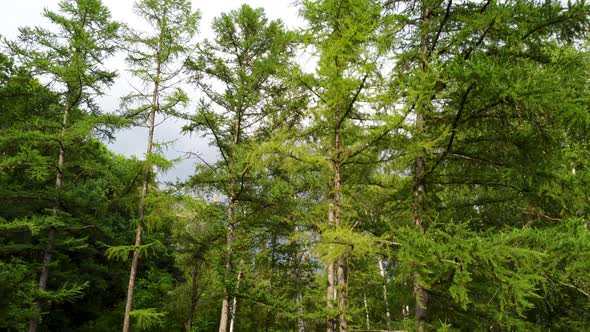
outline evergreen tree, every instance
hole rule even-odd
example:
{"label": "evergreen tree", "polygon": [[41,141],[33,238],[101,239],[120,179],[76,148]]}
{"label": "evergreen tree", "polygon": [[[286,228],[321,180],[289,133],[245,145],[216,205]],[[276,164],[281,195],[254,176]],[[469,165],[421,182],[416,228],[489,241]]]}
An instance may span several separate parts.
{"label": "evergreen tree", "polygon": [[[587,47],[590,7],[585,1],[454,1],[308,0],[298,4],[307,27],[299,33],[287,31],[281,21],[270,21],[261,10],[244,5],[213,20],[214,39],[194,46],[199,15],[188,0],[141,0],[134,9],[152,28],[142,33],[128,26],[122,43],[134,81],[143,84],[123,100],[124,118],[102,113],[95,99],[113,81],[115,68],[105,68],[102,61],[113,53],[119,25],[110,21],[108,10],[97,0],[63,0],[59,12],[44,11],[54,29],[22,28],[18,41],[5,41],[10,54],[0,54],[0,331],[110,331],[124,319],[124,331],[299,331],[339,330],[496,331],[590,330],[590,254],[589,212],[590,58]],[[185,131],[208,137],[218,153],[215,162],[201,161],[188,182],[159,188],[155,173],[173,164],[160,155],[164,144],[154,141],[158,121],[177,116],[189,121]],[[112,154],[101,140],[113,138],[115,128],[133,123],[149,127],[145,161]],[[202,97],[193,116],[183,112],[189,99],[179,86],[190,77]],[[295,58],[309,54],[314,65],[310,70]]]}
{"label": "evergreen tree", "polygon": [[[45,315],[39,325],[39,330],[57,330],[81,328],[90,329],[92,322],[107,321],[114,316],[111,308],[119,304],[120,298],[109,295],[123,292],[124,266],[108,261],[104,253],[104,244],[121,244],[126,232],[124,221],[128,219],[137,199],[135,178],[141,164],[111,153],[93,136],[72,136],[65,141],[68,158],[65,166],[61,196],[60,224],[54,247],[52,266],[58,266],[48,277],[48,291],[40,292],[35,281],[41,258],[46,247],[47,223],[52,221],[51,211],[54,203],[54,184],[55,156],[60,148],[54,143],[62,134],[56,130],[61,120],[59,96],[41,85],[26,69],[6,63],[4,80],[0,89],[3,129],[0,138],[0,166],[1,172],[0,213],[2,233],[0,237],[0,255],[5,273],[1,275],[2,291],[5,295],[0,302],[1,328],[10,331],[26,330],[28,321],[33,316],[32,305],[34,299],[44,304],[44,309],[52,315]],[[83,122],[95,124],[97,119],[90,115],[76,114],[76,124]]]}

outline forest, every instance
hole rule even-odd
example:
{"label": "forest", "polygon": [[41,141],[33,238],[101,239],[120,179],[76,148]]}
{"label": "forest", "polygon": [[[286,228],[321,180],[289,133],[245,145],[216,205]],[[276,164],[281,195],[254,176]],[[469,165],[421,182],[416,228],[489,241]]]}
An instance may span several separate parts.
{"label": "forest", "polygon": [[[0,38],[0,331],[211,331],[224,332],[269,331],[375,331],[590,331],[590,4],[583,0],[300,0],[294,4],[305,26],[291,30],[280,20],[270,19],[263,9],[244,4],[214,18],[211,38],[203,38],[198,0],[137,0],[133,9],[149,30],[116,21],[101,0],[63,0],[43,13],[48,26],[20,26],[18,38]],[[172,119],[184,124],[178,134],[206,140],[215,154],[214,162],[194,152],[194,172],[186,179],[165,182],[160,176],[180,161],[165,158],[169,143],[156,139],[160,123]],[[147,127],[145,154],[140,158],[113,153],[107,146],[122,130]],[[123,72],[133,76],[135,84],[116,109],[106,109],[99,101]],[[126,66],[113,69],[107,59],[123,53]],[[302,63],[303,54],[311,55],[312,63]]]}

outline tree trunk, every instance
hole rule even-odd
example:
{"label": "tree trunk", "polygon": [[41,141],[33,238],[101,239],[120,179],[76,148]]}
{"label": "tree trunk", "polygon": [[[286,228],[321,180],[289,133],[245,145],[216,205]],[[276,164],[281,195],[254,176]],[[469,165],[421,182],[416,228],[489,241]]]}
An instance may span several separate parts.
{"label": "tree trunk", "polygon": [[140,256],[140,248],[142,244],[143,225],[146,203],[146,199],[148,192],[148,187],[152,171],[151,160],[152,153],[156,114],[159,108],[159,87],[160,63],[158,63],[156,69],[156,75],[152,99],[152,104],[149,119],[149,124],[148,141],[146,153],[146,159],[144,169],[144,173],[138,215],[138,221],[131,268],[129,278],[128,288],[122,332],[129,332],[130,328],[130,313],[132,310],[135,284],[138,264]]}
{"label": "tree trunk", "polygon": [[386,311],[386,325],[388,330],[392,329],[391,328],[391,320],[389,304],[388,299],[387,284],[387,280],[384,267],[383,266],[383,262],[381,258],[380,257],[378,263],[380,271],[380,272],[383,282],[383,298]]}
{"label": "tree trunk", "polygon": [[227,330],[229,311],[229,305],[228,294],[226,293],[224,298],[222,302],[222,306],[221,315],[220,321],[219,332],[226,332]]}
{"label": "tree trunk", "polygon": [[338,270],[337,275],[338,287],[337,285],[338,293],[339,321],[339,328],[340,332],[347,332],[346,303],[347,290],[346,273],[346,262],[344,257],[339,257],[337,261]]}
{"label": "tree trunk", "polygon": [[367,300],[366,291],[364,291],[363,294],[363,300],[365,312],[366,318],[366,327],[367,331],[370,331],[370,318],[368,304]]}
{"label": "tree trunk", "polygon": [[[235,295],[233,298],[231,309],[230,323],[229,332],[233,332],[234,330],[235,320],[237,309],[237,298]],[[242,275],[241,271],[238,274],[236,286],[236,293],[239,289],[239,286]]]}
{"label": "tree trunk", "polygon": [[229,291],[227,287],[231,273],[232,267],[231,261],[232,257],[232,248],[234,237],[234,212],[235,198],[230,194],[229,204],[227,210],[227,214],[228,222],[227,226],[226,243],[226,253],[225,276],[225,281],[226,287],[225,292],[225,296],[222,302],[221,316],[220,319],[219,332],[227,332],[228,323],[230,312],[230,300]]}
{"label": "tree trunk", "polygon": [[[413,213],[414,224],[421,232],[425,232],[422,216],[425,207],[426,181],[426,172],[424,156],[425,151],[421,151],[424,152],[415,159],[415,177]],[[424,332],[425,328],[428,302],[428,292],[420,283],[420,274],[416,272],[413,279],[413,284],[415,300],[415,312],[416,328],[417,332]],[[430,44],[427,31],[422,31],[420,67],[423,72],[428,71],[428,58]],[[424,117],[425,105],[418,105],[416,109],[416,118],[415,127],[417,135],[420,138],[425,129]],[[431,9],[427,7],[426,2],[422,1],[422,26],[426,27],[426,21],[430,19],[431,13]]]}
{"label": "tree trunk", "polygon": [[[46,247],[44,251],[44,257],[43,264],[39,279],[39,291],[47,291],[47,284],[49,273],[49,266],[52,260],[52,256],[56,235],[56,228],[52,226],[49,228]],[[52,210],[52,217],[54,221],[57,219],[57,212],[61,206],[61,201],[60,194],[62,186],[63,173],[63,169],[65,154],[64,143],[60,141],[60,145],[58,157],[57,171],[55,185],[54,206]],[[34,301],[34,311],[29,323],[29,332],[37,332],[42,309],[42,304],[38,301]],[[63,140],[68,123],[68,119],[71,108],[70,103],[66,101],[62,123],[61,137]]]}
{"label": "tree trunk", "polygon": [[[420,231],[424,232],[424,228],[423,224],[422,215],[424,207],[425,193],[425,165],[423,157],[419,156],[416,160],[415,165],[415,176],[414,199],[413,213],[414,223]],[[415,312],[416,328],[417,332],[421,332],[425,331],[425,327],[428,301],[428,291],[419,283],[420,277],[419,272],[415,272],[413,280],[413,284],[415,300]],[[416,126],[418,131],[422,130],[424,121],[423,116],[419,111],[416,117]]]}
{"label": "tree trunk", "polygon": [[[415,165],[415,177],[414,200],[413,214],[414,220],[414,224],[418,227],[420,231],[424,232],[422,213],[424,208],[425,192],[425,165],[423,157],[419,156],[416,160]],[[427,312],[428,298],[428,291],[419,283],[420,277],[419,272],[415,272],[413,280],[413,284],[415,300],[415,312],[416,328],[417,332],[421,332],[425,331],[425,325]],[[416,117],[416,126],[419,132],[423,127],[423,115],[419,112]]]}
{"label": "tree trunk", "polygon": [[195,265],[192,275],[191,294],[191,303],[187,320],[185,322],[185,326],[186,332],[190,332],[192,327],[192,323],[196,309],[197,302],[198,298],[197,289],[197,278],[199,269],[199,265]]}
{"label": "tree trunk", "polygon": [[[44,254],[44,259],[39,281],[39,290],[43,291],[47,290],[48,270],[48,265],[51,263],[53,247],[55,239],[56,230],[55,227],[50,227],[47,240],[47,245]],[[42,309],[42,305],[39,301],[35,301],[34,305],[35,311],[29,322],[29,332],[37,332],[38,328],[39,321]]]}
{"label": "tree trunk", "polygon": [[[332,311],[336,297],[335,276],[335,262],[333,261],[328,264],[327,269],[327,308],[329,312],[327,320],[327,332],[335,332],[336,319],[332,316]],[[335,222],[334,219],[334,212],[333,203],[331,203],[329,208],[328,223],[330,227],[333,227]]]}
{"label": "tree trunk", "polygon": [[[334,163],[334,192],[333,196],[334,218],[334,224],[338,230],[342,225],[341,214],[342,190],[341,167],[340,131],[338,127],[335,132],[335,147],[336,155]],[[346,303],[347,286],[346,277],[346,268],[345,257],[340,256],[337,260],[337,283],[338,297],[339,319],[339,332],[347,332]]]}
{"label": "tree trunk", "polygon": [[297,324],[298,328],[298,332],[305,332],[305,324],[302,316],[303,316],[304,311],[303,306],[303,298],[301,290],[299,290],[297,294],[297,298],[298,306],[297,310],[298,312]]}

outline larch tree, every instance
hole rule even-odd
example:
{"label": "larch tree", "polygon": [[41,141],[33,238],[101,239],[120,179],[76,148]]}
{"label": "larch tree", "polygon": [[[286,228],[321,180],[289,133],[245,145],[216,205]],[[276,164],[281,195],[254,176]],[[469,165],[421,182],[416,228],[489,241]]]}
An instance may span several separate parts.
{"label": "larch tree", "polygon": [[[135,4],[135,12],[150,25],[151,31],[143,32],[127,29],[125,39],[128,52],[127,61],[130,66],[130,72],[146,86],[151,86],[149,91],[137,90],[123,99],[124,104],[127,108],[127,115],[148,125],[147,145],[138,213],[135,242],[132,247],[133,255],[131,265],[123,325],[123,331],[128,332],[130,328],[134,293],[139,260],[142,254],[149,245],[142,244],[142,238],[147,219],[146,215],[149,187],[154,179],[154,166],[165,167],[167,163],[163,157],[154,152],[156,120],[158,116],[164,118],[178,114],[188,101],[188,97],[178,85],[183,81],[182,72],[184,63],[190,52],[194,49],[193,40],[197,32],[200,15],[198,11],[193,11],[189,0],[143,0]],[[109,249],[111,255],[117,255],[130,248],[114,247]],[[148,314],[149,312],[139,311],[135,315]]]}
{"label": "larch tree", "polygon": [[242,273],[236,266],[235,252],[236,228],[239,223],[245,220],[249,202],[255,201],[256,179],[253,169],[252,150],[266,138],[277,114],[277,105],[273,102],[284,93],[279,77],[284,74],[291,51],[292,35],[285,30],[281,21],[268,21],[263,10],[244,5],[237,9],[218,17],[213,21],[214,40],[204,42],[199,48],[199,53],[189,64],[188,68],[193,73],[195,83],[205,95],[186,130],[203,134],[212,138],[212,144],[218,151],[220,160],[214,164],[203,163],[197,167],[197,172],[189,182],[196,189],[207,188],[225,197],[226,207],[226,253],[224,271],[224,295],[219,323],[219,331],[224,332],[233,326],[236,310],[235,289]]}
{"label": "larch tree", "polygon": [[[570,104],[559,105],[550,97],[569,93],[581,84],[577,79],[564,82],[557,88],[547,82],[561,82],[570,65],[583,70],[585,63],[569,57],[576,52],[576,42],[584,38],[588,20],[588,5],[583,2],[573,3],[564,8],[557,2],[534,3],[525,1],[505,2],[486,1],[481,3],[451,1],[407,2],[388,8],[401,16],[403,25],[392,42],[397,50],[394,77],[397,101],[410,115],[408,133],[411,143],[406,148],[412,176],[411,189],[407,190],[414,229],[411,242],[404,239],[407,229],[399,233],[403,244],[398,255],[404,274],[412,270],[416,328],[420,332],[430,329],[428,324],[444,305],[430,300],[431,292],[439,297],[442,289],[465,310],[466,301],[478,301],[468,296],[469,282],[501,278],[514,286],[510,289],[491,288],[488,300],[496,306],[480,314],[488,317],[490,327],[525,324],[515,317],[500,323],[489,315],[495,311],[500,316],[522,313],[536,295],[529,285],[517,286],[517,279],[527,279],[531,285],[541,285],[544,281],[537,278],[541,266],[537,251],[530,248],[510,249],[496,256],[483,247],[473,252],[462,252],[475,243],[494,243],[498,247],[519,245],[495,232],[493,228],[510,229],[516,238],[526,233],[531,221],[521,210],[538,211],[544,209],[535,203],[539,185],[556,180],[543,169],[542,159],[557,157],[555,140],[561,130],[559,118],[573,116],[584,105],[584,98],[569,98]],[[437,247],[443,233],[456,240],[443,241],[445,246]],[[486,266],[486,260],[503,267],[495,269]],[[469,264],[479,267],[467,272]]]}
{"label": "larch tree", "polygon": [[[109,11],[100,0],[66,0],[59,3],[60,12],[45,10],[44,15],[57,29],[50,30],[39,27],[31,28],[20,28],[20,34],[17,42],[8,42],[8,46],[21,62],[42,78],[50,79],[55,92],[61,96],[62,118],[60,125],[61,134],[58,140],[59,148],[56,164],[54,205],[52,211],[53,221],[47,225],[47,239],[42,266],[39,278],[39,291],[46,291],[52,257],[58,228],[62,224],[59,220],[59,211],[61,207],[60,195],[61,191],[68,136],[84,134],[80,132],[88,126],[74,127],[70,118],[76,118],[74,113],[83,111],[85,105],[88,112],[97,112],[96,106],[93,102],[94,96],[102,94],[102,88],[111,84],[115,76],[115,72],[102,69],[102,61],[114,52],[114,43],[119,25],[111,20]],[[37,302],[35,312],[28,327],[30,332],[37,331],[41,314],[41,303]]]}
{"label": "larch tree", "polygon": [[[356,226],[347,223],[352,219],[352,210],[347,210],[353,200],[348,201],[344,196],[347,187],[352,189],[355,181],[362,182],[362,174],[368,174],[370,170],[358,168],[361,164],[376,165],[378,156],[373,147],[391,131],[387,126],[375,125],[382,122],[378,106],[372,105],[380,80],[380,71],[389,48],[381,42],[384,36],[390,33],[392,21],[385,14],[382,4],[378,1],[352,0],[329,0],[325,1],[303,1],[302,13],[310,26],[304,42],[318,55],[318,64],[314,74],[302,74],[300,79],[314,97],[316,105],[312,110],[311,123],[316,153],[325,153],[325,162],[328,166],[330,181],[327,197],[328,202],[327,225],[323,241],[334,243],[327,248],[327,306],[328,310],[327,331],[333,331],[338,327],[340,331],[348,331],[348,318],[346,307],[348,290],[347,271],[348,252],[354,247],[354,240],[348,236]],[[338,308],[335,312],[334,305]]]}

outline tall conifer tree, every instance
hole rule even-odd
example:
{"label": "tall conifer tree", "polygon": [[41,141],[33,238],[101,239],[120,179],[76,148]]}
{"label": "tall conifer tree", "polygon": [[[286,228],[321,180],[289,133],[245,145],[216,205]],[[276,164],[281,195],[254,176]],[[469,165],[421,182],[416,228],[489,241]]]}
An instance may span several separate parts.
{"label": "tall conifer tree", "polygon": [[[143,0],[136,3],[135,8],[137,14],[148,23],[153,30],[144,33],[129,29],[125,37],[128,47],[127,60],[131,67],[131,73],[145,84],[151,86],[151,92],[136,91],[123,99],[129,110],[129,115],[135,118],[144,118],[148,128],[147,146],[137,221],[136,235],[130,272],[123,326],[123,332],[129,332],[136,278],[140,256],[147,246],[142,244],[143,231],[146,226],[146,208],[150,183],[154,180],[154,165],[164,167],[166,163],[161,156],[154,152],[154,134],[157,116],[164,118],[177,114],[188,101],[188,96],[177,86],[182,80],[181,74],[184,62],[193,48],[193,38],[197,32],[200,15],[198,11],[193,11],[190,0]],[[112,248],[111,253],[115,254],[118,248]]]}
{"label": "tall conifer tree", "polygon": [[[375,135],[364,122],[378,121],[377,112],[368,102],[372,97],[379,76],[378,69],[388,48],[380,43],[380,38],[390,30],[390,22],[385,19],[382,4],[377,1],[353,0],[330,0],[326,1],[304,1],[302,11],[310,26],[306,41],[317,53],[319,62],[315,74],[302,75],[301,81],[315,97],[316,106],[312,113],[314,132],[319,142],[318,151],[325,151],[331,180],[328,189],[327,230],[333,237],[331,241],[340,242],[338,232],[349,232],[353,227],[347,224],[346,201],[343,193],[353,173],[351,165],[370,152],[373,146],[387,131],[378,129],[380,135]],[[348,331],[348,314],[346,308],[348,289],[347,281],[348,257],[331,247],[327,265],[327,302],[328,312],[327,331],[334,331],[338,325],[340,331]],[[338,307],[338,318],[333,316],[333,305]]]}
{"label": "tall conifer tree", "polygon": [[203,133],[212,138],[212,145],[218,150],[221,160],[212,165],[207,164],[199,166],[191,182],[195,188],[209,187],[225,196],[227,200],[227,208],[225,274],[225,294],[222,304],[219,331],[224,332],[233,325],[236,301],[231,298],[241,272],[236,270],[235,254],[236,226],[245,217],[239,213],[247,208],[243,202],[256,201],[254,196],[256,188],[251,155],[253,149],[264,140],[271,131],[277,108],[273,103],[282,94],[282,84],[277,78],[284,73],[286,64],[291,52],[290,45],[292,41],[291,34],[287,33],[280,21],[268,21],[263,10],[244,5],[237,9],[214,19],[213,28],[215,36],[214,42],[206,41],[200,46],[199,55],[189,65],[196,83],[206,96],[201,103],[187,130]]}
{"label": "tall conifer tree", "polygon": [[[59,211],[61,207],[60,197],[66,153],[66,144],[65,140],[72,130],[71,118],[86,104],[88,111],[96,111],[92,96],[103,93],[101,88],[112,83],[116,73],[102,69],[102,61],[114,52],[114,42],[119,24],[111,22],[109,10],[98,0],[66,0],[59,3],[60,12],[45,10],[44,16],[58,28],[54,31],[41,28],[21,28],[18,42],[9,42],[10,48],[24,64],[40,75],[46,75],[53,81],[55,90],[61,97],[62,108],[61,137],[59,141],[59,151],[56,164],[55,193],[54,205],[52,214],[54,221],[48,226],[47,241],[39,282],[39,290],[47,291],[47,284],[59,220]],[[39,303],[36,312],[30,322],[29,332],[37,332],[41,311]]]}

